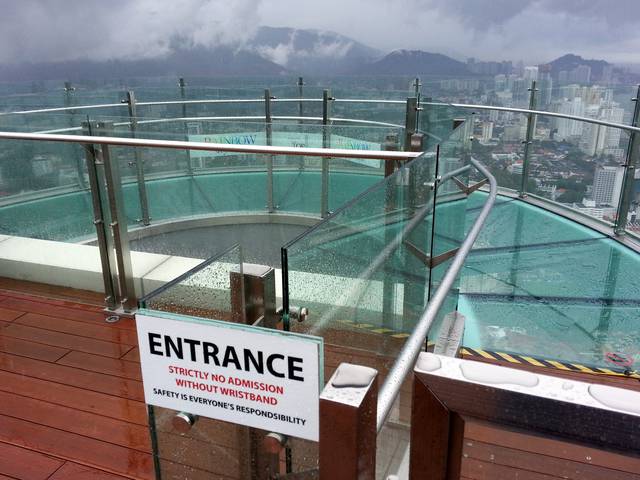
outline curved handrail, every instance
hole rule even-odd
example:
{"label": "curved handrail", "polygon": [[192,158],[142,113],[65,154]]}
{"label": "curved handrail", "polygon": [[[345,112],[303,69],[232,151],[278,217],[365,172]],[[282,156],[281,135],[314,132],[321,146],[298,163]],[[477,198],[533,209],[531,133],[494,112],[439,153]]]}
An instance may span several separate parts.
{"label": "curved handrail", "polygon": [[[616,128],[632,132],[640,132],[640,128],[628,125],[591,118],[541,110],[536,110],[520,108],[458,103],[438,102],[420,102],[420,105],[429,106],[448,106],[466,109],[491,110],[525,114],[529,114],[566,119]],[[137,102],[137,106],[185,105],[206,104],[264,103],[264,98],[253,98],[251,99],[225,99],[181,100]],[[0,113],[0,116],[14,114],[23,115],[33,113],[46,113],[105,108],[124,107],[128,105],[125,101],[120,103],[85,105],[26,110]],[[407,101],[397,100],[371,99],[343,99],[335,98],[331,100],[336,103],[386,104],[397,105],[405,105]],[[291,103],[318,103],[324,100],[316,98],[273,98],[270,102]],[[287,117],[293,119],[299,117]]]}
{"label": "curved handrail", "polygon": [[486,105],[465,104],[457,103],[433,102],[424,102],[419,105],[438,106],[449,106],[459,108],[467,109],[490,110],[510,112],[515,113],[530,114],[567,119],[582,122],[595,124],[625,130],[632,132],[640,132],[640,127],[638,127],[591,118],[541,110],[535,110],[520,108],[492,106]]}
{"label": "curved handrail", "polygon": [[142,139],[133,138],[98,136],[67,135],[17,132],[0,132],[0,139],[28,140],[83,144],[87,145],[94,144],[133,147],[143,147],[188,150],[196,150],[245,154],[291,155],[302,156],[350,158],[355,159],[402,160],[418,157],[421,153],[415,152],[392,151],[321,148],[271,146],[224,144],[216,143]]}
{"label": "curved handrail", "polygon": [[379,393],[377,407],[377,432],[381,430],[405,379],[412,369],[419,354],[422,350],[429,330],[439,312],[457,277],[495,202],[497,194],[497,182],[484,165],[471,158],[471,162],[489,181],[490,187],[489,195],[480,213],[452,261],[443,278],[411,334],[407,339],[401,351],[393,365]]}

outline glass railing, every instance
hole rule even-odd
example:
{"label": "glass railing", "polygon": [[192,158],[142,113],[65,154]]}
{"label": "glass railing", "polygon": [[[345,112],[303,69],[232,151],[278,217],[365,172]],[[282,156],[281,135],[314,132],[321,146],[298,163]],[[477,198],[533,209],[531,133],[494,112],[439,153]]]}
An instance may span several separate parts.
{"label": "glass railing", "polygon": [[[304,324],[291,321],[291,329],[324,336],[335,344],[391,356],[412,330],[428,299],[429,287],[438,283],[438,273],[456,247],[465,232],[461,222],[465,212],[465,196],[455,185],[453,178],[466,185],[469,152],[464,145],[464,129],[458,129],[447,141],[410,162],[348,203],[324,221],[283,248],[283,270],[284,308],[307,307],[313,314]],[[434,205],[436,210],[434,227]],[[455,300],[451,305],[455,310]]]}

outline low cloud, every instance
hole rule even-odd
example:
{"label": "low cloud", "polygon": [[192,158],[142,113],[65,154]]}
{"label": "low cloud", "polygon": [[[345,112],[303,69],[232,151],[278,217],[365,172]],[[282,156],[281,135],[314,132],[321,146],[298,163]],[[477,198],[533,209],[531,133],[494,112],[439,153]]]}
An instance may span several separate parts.
{"label": "low cloud", "polygon": [[[298,0],[0,0],[0,63],[55,61],[79,58],[107,59],[152,57],[166,54],[177,44],[213,46],[222,44],[240,46],[250,41],[260,24],[335,31],[387,52],[396,49],[417,49],[448,54],[461,59],[471,55],[483,60],[522,59],[530,63],[544,62],[568,52],[613,61],[640,62],[640,18],[636,13],[638,0],[394,0],[325,0],[321,2],[302,2]],[[306,54],[290,42],[272,47],[260,47],[263,55],[285,66],[293,57]],[[320,42],[316,47],[306,47],[308,55],[341,56],[349,50],[348,42]]]}
{"label": "low cloud", "polygon": [[0,0],[1,13],[0,20],[0,63],[11,63],[66,60],[77,58],[90,58],[100,60],[115,58],[127,58],[131,59],[160,56],[167,53],[178,39],[182,43],[205,46],[241,44],[253,35],[260,22],[257,11],[262,0],[39,0]]}

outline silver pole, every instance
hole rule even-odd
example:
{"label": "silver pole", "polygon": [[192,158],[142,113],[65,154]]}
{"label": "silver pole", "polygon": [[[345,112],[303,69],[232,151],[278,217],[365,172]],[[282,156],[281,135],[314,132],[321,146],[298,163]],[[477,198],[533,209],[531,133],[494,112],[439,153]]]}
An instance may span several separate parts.
{"label": "silver pole", "polygon": [[[267,155],[266,159],[267,179],[267,210],[269,214],[275,212],[273,196],[273,167],[274,155]],[[266,146],[272,146],[272,127],[271,104],[272,95],[271,94],[270,89],[265,89],[264,94],[265,112]]]}
{"label": "silver pole", "polygon": [[[526,197],[527,193],[527,186],[529,175],[530,165],[529,161],[531,147],[535,130],[536,116],[534,113],[527,113],[527,121],[526,136],[524,141],[523,164],[523,170],[521,180],[521,187],[519,195],[522,198]],[[535,110],[536,102],[536,94],[537,90],[535,80],[531,82],[531,87],[528,89],[530,93],[529,100],[529,110]]]}
{"label": "silver pole", "polygon": [[[133,150],[134,156],[134,161],[136,169],[136,174],[141,216],[140,220],[144,226],[148,226],[150,223],[148,200],[145,181],[144,166],[143,160],[141,156],[141,152],[137,148]],[[130,119],[130,130],[132,138],[136,138],[137,122],[137,112],[135,95],[133,91],[128,91],[126,100],[124,101],[128,106],[128,111]]]}
{"label": "silver pole", "polygon": [[121,137],[91,137],[79,135],[70,135],[0,131],[0,139],[27,140],[84,144],[112,145],[117,146],[173,149],[191,149],[201,151],[226,152],[249,154],[294,155],[318,157],[332,157],[356,159],[405,160],[421,156],[420,152],[400,152],[377,150],[328,149],[318,148],[252,145],[242,145],[222,143],[192,142],[145,139],[136,139]]}
{"label": "silver pole", "polygon": [[[85,189],[86,187],[83,168],[83,159],[76,149],[70,146],[68,151],[70,158],[75,158],[77,179],[78,185],[80,189]],[[72,95],[75,90],[70,81],[64,81],[64,90],[65,96],[64,98],[65,108],[70,108],[72,105]],[[73,115],[74,111],[70,109],[66,111],[69,113],[69,124],[70,128],[74,128]]]}
{"label": "silver pole", "polygon": [[417,100],[416,107],[416,131],[419,124],[419,119],[421,108],[420,109],[421,95],[421,89],[422,85],[419,77],[416,77],[413,84],[414,88],[414,96],[415,96]]}
{"label": "silver pole", "polygon": [[[299,77],[297,85],[298,85],[298,94],[299,98],[298,107],[298,115],[299,117],[303,117],[303,101],[302,101],[304,97],[303,92],[303,88],[304,84],[303,77]],[[302,124],[302,119],[298,122]]]}
{"label": "silver pole", "polygon": [[[99,174],[99,167],[102,167],[103,163],[97,159],[95,146],[88,144],[84,145],[86,156],[85,156],[89,181],[90,192],[94,216],[94,224],[96,229],[97,243],[99,250],[105,297],[105,305],[108,310],[115,310],[117,301],[116,289],[117,281],[117,268],[112,249],[110,245],[109,236],[107,230],[105,214],[103,207],[107,204],[103,200],[103,193],[100,186],[104,184],[104,174]],[[91,126],[89,122],[83,122],[82,126],[84,135],[91,135]]]}
{"label": "silver pole", "polygon": [[[105,175],[109,208],[111,213],[111,226],[118,273],[118,281],[120,296],[120,302],[125,312],[133,312],[137,306],[130,252],[125,206],[119,169],[116,161],[111,158],[108,145],[101,145],[101,154]],[[111,129],[111,124],[104,122],[100,122],[96,125],[96,129],[99,134]]]}
{"label": "silver pole", "polygon": [[408,97],[406,103],[405,126],[404,149],[406,151],[411,151],[411,138],[417,131],[417,123],[418,105],[418,101],[417,97]]}
{"label": "silver pole", "polygon": [[[323,157],[321,163],[321,199],[320,212],[322,218],[326,218],[329,213],[329,160],[327,157]],[[331,130],[330,121],[331,123],[330,102],[332,99],[330,94],[330,90],[326,89],[323,92],[323,109],[322,114],[323,136],[322,144],[324,148],[330,148],[331,144]]]}
{"label": "silver pole", "polygon": [[[186,100],[186,84],[184,78],[181,77],[178,84],[180,91],[181,100],[183,101],[181,108],[182,108],[182,118],[187,118],[187,105],[184,101]],[[191,158],[191,150],[186,150],[187,158],[187,171],[189,175],[193,175],[193,170]],[[188,135],[188,127],[185,121],[183,127],[184,132],[185,140],[189,142]]]}
{"label": "silver pole", "polygon": [[379,393],[377,415],[377,432],[381,430],[390,412],[394,402],[407,376],[413,368],[417,357],[423,349],[425,340],[430,328],[452,287],[461,269],[495,202],[497,194],[497,182],[488,170],[480,163],[471,158],[471,163],[485,176],[489,179],[490,193],[482,209],[443,277],[438,287],[409,337],[404,344]]}
{"label": "silver pole", "polygon": [[[640,136],[636,131],[631,131],[630,135],[625,163],[625,172],[618,206],[617,217],[614,230],[616,235],[624,235],[628,219],[628,214],[633,198],[636,166],[640,155]],[[631,126],[635,127],[640,127],[640,85],[638,85],[636,96],[631,100],[635,103]]]}

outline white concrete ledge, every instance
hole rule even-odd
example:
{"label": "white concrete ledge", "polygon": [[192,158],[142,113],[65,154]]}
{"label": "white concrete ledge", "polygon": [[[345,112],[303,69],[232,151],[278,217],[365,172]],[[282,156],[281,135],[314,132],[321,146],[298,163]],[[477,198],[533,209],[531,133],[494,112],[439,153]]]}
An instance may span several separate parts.
{"label": "white concrete ledge", "polygon": [[[99,248],[95,246],[19,237],[0,236],[0,276],[9,278],[104,293]],[[378,313],[382,311],[382,282],[294,271],[289,274],[294,290],[292,294],[292,303],[304,298],[304,306],[310,309],[312,314],[332,308],[334,313],[350,320],[356,304],[359,311],[366,310]],[[136,294],[140,298],[176,278],[201,263],[200,259],[132,251],[131,256]],[[187,280],[184,287],[175,289],[173,293],[178,298],[188,294],[191,286],[211,291],[211,307],[228,305],[228,272],[236,266],[222,263],[211,268],[205,275]],[[281,305],[282,285],[280,268],[275,271],[277,303]],[[402,307],[402,285],[396,285],[394,290],[397,314]]]}

